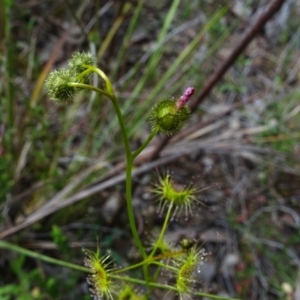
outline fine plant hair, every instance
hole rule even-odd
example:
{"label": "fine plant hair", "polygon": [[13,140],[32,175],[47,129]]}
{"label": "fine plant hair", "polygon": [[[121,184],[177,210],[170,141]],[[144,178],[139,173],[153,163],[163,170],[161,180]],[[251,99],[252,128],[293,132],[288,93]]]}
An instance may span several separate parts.
{"label": "fine plant hair", "polygon": [[[154,185],[153,192],[158,200],[157,205],[161,211],[165,212],[163,224],[158,235],[152,243],[150,251],[144,245],[138,234],[137,227],[134,217],[134,213],[132,197],[132,171],[134,160],[146,147],[157,134],[164,134],[171,136],[179,132],[188,121],[191,113],[187,103],[196,90],[192,87],[188,87],[179,99],[169,98],[163,98],[154,104],[149,122],[151,127],[150,134],[137,150],[131,150],[126,126],[119,102],[112,84],[104,72],[97,67],[96,60],[90,53],[76,52],[69,61],[67,68],[51,71],[46,82],[46,87],[49,97],[59,105],[69,105],[73,100],[75,95],[82,90],[94,91],[107,98],[111,101],[118,120],[123,141],[126,158],[126,195],[127,213],[133,239],[142,260],[124,268],[115,266],[109,253],[102,255],[99,248],[95,251],[84,249],[84,264],[90,273],[87,277],[93,299],[150,299],[154,289],[160,289],[177,294],[181,300],[186,294],[190,297],[194,295],[217,299],[224,299],[226,298],[201,292],[196,288],[201,270],[201,265],[207,254],[203,248],[188,240],[181,241],[177,247],[167,242],[164,237],[170,220],[178,213],[183,212],[186,216],[191,213],[192,207],[197,201],[197,189],[192,186],[183,186],[175,184],[169,173],[159,178],[158,183]],[[92,85],[90,80],[92,74],[97,74],[102,82],[101,88]],[[160,284],[159,279],[161,274],[168,275],[169,281]],[[137,278],[131,277],[131,273],[137,274],[136,270],[140,270],[141,275]]]}

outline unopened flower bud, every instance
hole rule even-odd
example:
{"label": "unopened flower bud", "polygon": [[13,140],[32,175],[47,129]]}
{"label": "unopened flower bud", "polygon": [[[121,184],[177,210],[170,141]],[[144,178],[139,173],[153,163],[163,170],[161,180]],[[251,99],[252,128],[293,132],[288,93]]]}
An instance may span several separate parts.
{"label": "unopened flower bud", "polygon": [[150,123],[153,130],[157,130],[159,132],[165,133],[169,135],[172,135],[178,132],[186,123],[190,117],[190,111],[189,107],[185,105],[188,100],[193,94],[195,90],[194,88],[188,88],[184,94],[180,97],[178,101],[171,99],[164,99],[157,103],[153,109],[150,119]]}
{"label": "unopened flower bud", "polygon": [[[72,56],[72,57],[69,61],[68,66],[70,71],[77,75],[78,75],[86,70],[89,65],[93,66],[96,62],[95,58],[90,54],[92,53],[79,52],[75,52]],[[90,74],[86,74],[81,80],[82,83],[89,84]]]}
{"label": "unopened flower bud", "polygon": [[188,87],[184,93],[179,99],[176,104],[177,108],[181,108],[180,107],[184,106],[194,93],[195,91],[196,90],[192,87]]}
{"label": "unopened flower bud", "polygon": [[68,84],[75,81],[74,75],[72,73],[69,69],[61,69],[59,70],[55,70],[50,73],[46,81],[45,85],[49,95],[52,100],[59,104],[67,104],[71,102],[73,98],[77,91],[78,90],[74,87],[68,85]]}

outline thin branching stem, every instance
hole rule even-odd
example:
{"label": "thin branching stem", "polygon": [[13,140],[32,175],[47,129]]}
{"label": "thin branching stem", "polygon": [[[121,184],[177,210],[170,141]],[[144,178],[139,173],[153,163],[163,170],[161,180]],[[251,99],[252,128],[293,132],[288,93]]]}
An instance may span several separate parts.
{"label": "thin branching stem", "polygon": [[158,132],[158,128],[154,128],[151,132],[151,133],[141,146],[135,151],[132,155],[134,159],[143,151],[153,138]]}
{"label": "thin branching stem", "polygon": [[21,247],[2,240],[0,240],[0,248],[4,249],[8,249],[19,253],[35,259],[44,261],[53,264],[62,266],[67,268],[85,272],[91,272],[88,268],[78,265],[66,262],[66,261],[55,259],[51,257],[37,253],[38,252],[31,251]]}
{"label": "thin branching stem", "polygon": [[160,245],[167,228],[173,206],[173,202],[171,202],[168,208],[168,210],[164,220],[164,223],[160,233],[159,238],[158,238],[156,243],[149,257],[153,257],[159,245]]}
{"label": "thin branching stem", "polygon": [[106,86],[109,93],[103,90],[93,86],[81,83],[69,83],[69,86],[95,91],[107,97],[111,100],[118,119],[124,144],[127,164],[126,165],[126,196],[127,208],[130,226],[133,236],[135,242],[143,258],[146,258],[146,253],[140,239],[138,235],[138,231],[135,223],[134,216],[134,212],[132,202],[132,172],[133,162],[134,158],[131,152],[130,147],[129,141],[123,115],[122,115],[118,101],[113,91],[112,86],[104,73],[100,70],[89,66],[89,70],[95,71],[101,78],[105,80]]}

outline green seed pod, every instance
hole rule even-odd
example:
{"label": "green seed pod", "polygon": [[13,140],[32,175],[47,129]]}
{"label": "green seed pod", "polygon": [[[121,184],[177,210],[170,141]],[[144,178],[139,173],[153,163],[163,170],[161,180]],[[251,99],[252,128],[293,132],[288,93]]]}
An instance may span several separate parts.
{"label": "green seed pod", "polygon": [[[68,63],[68,66],[71,72],[74,72],[74,74],[78,75],[85,71],[87,68],[87,66],[94,66],[96,63],[96,59],[90,54],[92,53],[79,52],[75,52],[72,56]],[[84,75],[81,81],[82,83],[89,84],[90,78],[90,74],[85,74],[87,75]]]}
{"label": "green seed pod", "polygon": [[153,129],[157,129],[159,133],[160,132],[165,133],[170,136],[178,132],[185,124],[189,120],[190,116],[190,111],[189,107],[185,105],[180,107],[177,106],[177,101],[170,99],[163,99],[155,105],[149,121]]}
{"label": "green seed pod", "polygon": [[74,87],[67,85],[71,82],[76,82],[76,81],[73,74],[71,73],[69,69],[58,69],[60,70],[55,70],[50,73],[45,83],[46,88],[49,95],[51,99],[59,104],[67,104],[71,102],[73,98],[77,91],[78,90]]}

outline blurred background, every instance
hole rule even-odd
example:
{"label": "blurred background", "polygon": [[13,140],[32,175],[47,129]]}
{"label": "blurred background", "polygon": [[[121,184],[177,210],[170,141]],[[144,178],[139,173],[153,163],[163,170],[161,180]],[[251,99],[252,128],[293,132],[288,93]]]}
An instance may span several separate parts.
{"label": "blurred background", "polygon": [[[111,250],[117,265],[126,265],[139,259],[133,245],[125,207],[124,182],[125,155],[117,121],[109,100],[94,93],[80,92],[69,107],[58,106],[50,101],[44,89],[44,82],[51,70],[65,66],[74,51],[90,51],[97,59],[98,66],[107,74],[114,86],[125,117],[132,149],[136,149],[148,135],[150,128],[147,121],[154,103],[164,97],[179,97],[188,86],[195,86],[194,102],[211,75],[228,59],[247,31],[268,8],[269,1],[156,0],[152,1],[127,0],[123,1],[80,0],[52,1],[20,0],[2,0],[0,15],[0,238],[35,252],[81,265],[83,261],[82,248]],[[200,268],[199,289],[220,296],[244,299],[300,299],[300,131],[300,41],[299,0],[286,0],[279,11],[262,27],[244,51],[234,59],[225,75],[219,78],[209,94],[194,109],[191,121],[178,135],[170,139],[153,155],[164,136],[157,136],[136,161],[134,181],[134,202],[139,233],[147,245],[163,223],[151,191],[159,175],[169,173],[175,182],[182,185],[194,185],[199,189],[198,204],[189,218],[180,215],[170,223],[167,238],[176,245],[182,238],[194,239],[211,254]],[[0,249],[0,299],[90,299],[85,274],[25,256],[8,249]],[[164,295],[158,290],[152,299],[162,299]],[[102,81],[93,77],[93,83],[101,87]],[[175,294],[168,299],[177,299]]]}

